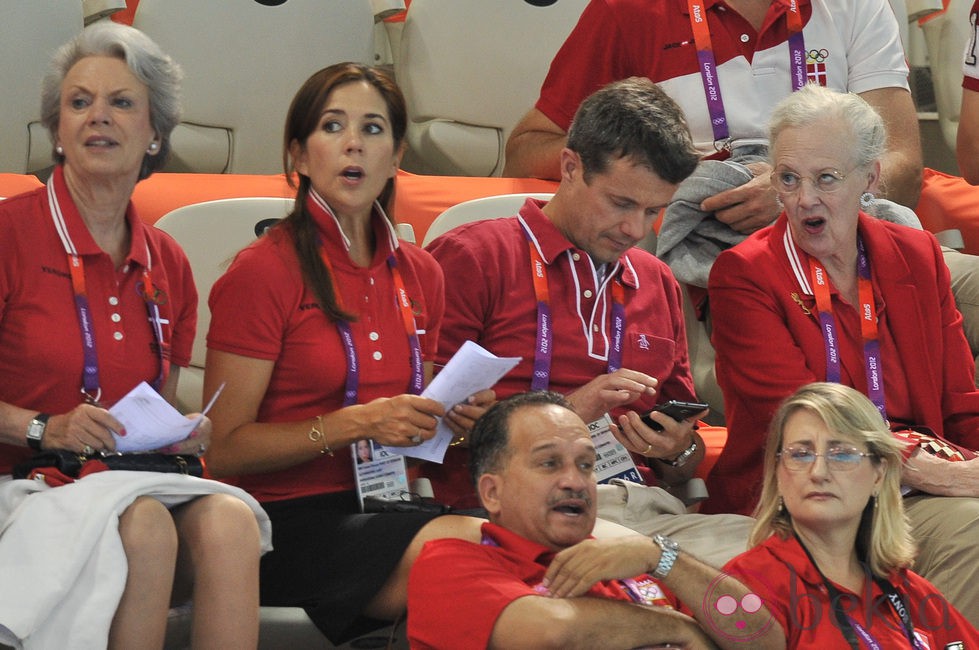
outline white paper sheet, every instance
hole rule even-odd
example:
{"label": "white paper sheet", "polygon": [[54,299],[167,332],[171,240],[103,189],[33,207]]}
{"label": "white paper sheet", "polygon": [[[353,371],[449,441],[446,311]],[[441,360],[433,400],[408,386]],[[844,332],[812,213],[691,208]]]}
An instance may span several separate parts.
{"label": "white paper sheet", "polygon": [[223,385],[218,389],[200,416],[191,420],[180,413],[158,393],[144,381],[138,385],[108,410],[124,427],[126,435],[121,436],[113,432],[117,452],[121,453],[154,450],[177,443],[187,438],[200,423],[222,390]]}
{"label": "white paper sheet", "polygon": [[[519,363],[522,357],[497,357],[474,342],[466,341],[426,388],[422,395],[439,402],[448,410],[474,393],[491,387]],[[440,419],[435,436],[420,445],[412,447],[386,447],[390,452],[434,462],[441,463],[447,449],[455,436],[444,420]]]}

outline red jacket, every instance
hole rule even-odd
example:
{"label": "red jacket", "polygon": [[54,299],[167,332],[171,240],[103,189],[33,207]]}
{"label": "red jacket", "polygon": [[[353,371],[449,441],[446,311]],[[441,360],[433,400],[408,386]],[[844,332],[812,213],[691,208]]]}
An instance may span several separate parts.
{"label": "red jacket", "polygon": [[[806,383],[826,380],[825,348],[813,296],[805,294],[791,266],[784,239],[787,222],[784,214],[772,225],[718,256],[710,275],[709,288],[718,381],[724,394],[729,438],[707,481],[711,497],[703,511],[751,513],[762,478],[762,452],[769,422],[780,401]],[[971,449],[979,449],[979,395],[974,384],[974,363],[961,327],[962,320],[951,293],[949,273],[933,235],[860,215],[858,227],[870,260],[879,324],[885,387],[885,405],[890,419],[927,426],[950,440]],[[832,301],[841,336],[842,382],[866,392],[862,345],[856,311],[839,301],[834,288]],[[808,256],[796,247],[803,269],[808,269]]]}

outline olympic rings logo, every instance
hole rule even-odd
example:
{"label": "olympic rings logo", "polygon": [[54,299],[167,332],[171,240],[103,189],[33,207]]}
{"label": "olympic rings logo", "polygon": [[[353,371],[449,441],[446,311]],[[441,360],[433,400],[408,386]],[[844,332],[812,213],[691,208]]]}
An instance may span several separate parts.
{"label": "olympic rings logo", "polygon": [[825,61],[829,56],[828,50],[824,48],[819,50],[815,49],[808,50],[807,55],[807,62],[813,63],[821,63]]}

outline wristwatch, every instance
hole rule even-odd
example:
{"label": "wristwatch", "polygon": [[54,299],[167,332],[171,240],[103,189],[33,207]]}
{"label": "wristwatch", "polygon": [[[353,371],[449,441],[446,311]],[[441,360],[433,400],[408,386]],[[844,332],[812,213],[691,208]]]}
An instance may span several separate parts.
{"label": "wristwatch", "polygon": [[655,578],[662,579],[666,577],[672,569],[677,559],[680,548],[677,542],[661,534],[657,534],[653,536],[653,540],[661,549],[661,555],[659,561],[652,574]]}
{"label": "wristwatch", "polygon": [[31,420],[28,426],[26,434],[27,443],[30,448],[34,450],[41,450],[41,443],[47,424],[49,418],[49,414],[41,413],[37,413]]}
{"label": "wristwatch", "polygon": [[663,461],[665,462],[673,467],[678,468],[683,467],[696,452],[698,448],[697,439],[693,435],[691,445],[679,454],[675,459],[668,461]]}

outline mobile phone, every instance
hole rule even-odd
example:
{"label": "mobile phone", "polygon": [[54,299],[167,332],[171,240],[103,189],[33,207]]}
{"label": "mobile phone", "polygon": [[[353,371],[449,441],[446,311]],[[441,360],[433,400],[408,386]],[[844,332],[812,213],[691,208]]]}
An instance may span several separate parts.
{"label": "mobile phone", "polygon": [[673,400],[658,405],[648,412],[640,416],[643,423],[655,430],[660,431],[664,428],[648,415],[653,411],[658,411],[666,414],[678,421],[681,421],[699,414],[710,406],[706,403],[686,402]]}

